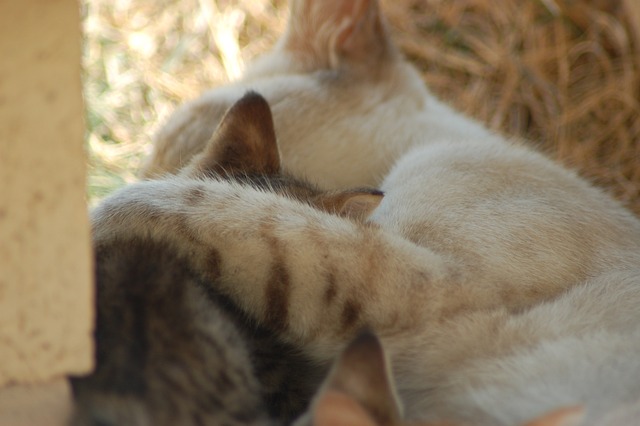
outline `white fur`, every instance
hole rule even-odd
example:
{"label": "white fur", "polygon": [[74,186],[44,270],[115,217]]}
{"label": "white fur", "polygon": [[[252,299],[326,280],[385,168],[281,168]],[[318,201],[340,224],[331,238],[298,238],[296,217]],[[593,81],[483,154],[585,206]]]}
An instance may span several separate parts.
{"label": "white fur", "polygon": [[[212,132],[223,109],[251,87],[271,101],[284,167],[329,188],[367,184],[381,185],[386,197],[370,219],[381,229],[363,228],[272,196],[216,183],[208,189],[220,199],[210,201],[216,216],[206,210],[188,211],[192,226],[200,232],[235,236],[225,240],[224,249],[230,259],[229,274],[240,279],[224,289],[249,313],[259,318],[267,309],[256,292],[268,271],[269,251],[255,234],[261,232],[257,221],[270,221],[287,252],[293,273],[288,338],[306,346],[309,353],[324,361],[331,357],[345,339],[329,326],[340,314],[318,304],[327,268],[318,258],[324,256],[341,287],[341,298],[350,290],[362,298],[363,319],[380,333],[392,357],[398,388],[409,418],[453,418],[485,425],[512,425],[566,404],[587,403],[589,425],[615,404],[640,399],[640,221],[608,195],[524,145],[508,141],[444,105],[427,91],[415,70],[391,48],[380,62],[368,63],[364,73],[338,45],[325,46],[331,61],[316,53],[318,66],[306,55],[298,59],[288,46],[296,34],[292,29],[273,50],[255,63],[242,81],[210,92],[179,110],[160,134],[146,174],[178,170],[183,160],[203,147],[202,135]],[[322,245],[309,237],[309,228],[323,237]],[[244,271],[242,267],[253,258],[258,265]],[[104,222],[99,210],[93,222]],[[334,247],[337,253],[322,251],[325,246]],[[300,17],[292,16],[292,28]],[[349,16],[355,23],[363,17]],[[164,200],[157,207],[167,210]],[[377,264],[375,274],[367,270]]]}

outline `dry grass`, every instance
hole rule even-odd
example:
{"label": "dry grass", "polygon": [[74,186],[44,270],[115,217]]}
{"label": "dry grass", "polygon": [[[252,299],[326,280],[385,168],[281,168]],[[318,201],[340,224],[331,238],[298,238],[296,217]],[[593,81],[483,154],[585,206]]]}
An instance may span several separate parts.
{"label": "dry grass", "polygon": [[250,0],[235,1],[228,5],[212,0],[86,0],[83,4],[85,41],[84,52],[84,89],[87,112],[87,140],[90,160],[88,197],[91,204],[116,188],[134,180],[141,160],[149,152],[152,135],[177,105],[196,96],[204,90],[229,80],[246,59],[268,49],[285,26],[287,3]]}
{"label": "dry grass", "polygon": [[[426,81],[438,95],[505,134],[523,136],[539,142],[542,149],[608,189],[640,214],[640,4],[635,0],[388,0],[382,1],[396,40],[412,61],[422,70]],[[227,1],[219,0],[85,0],[85,87],[89,146],[92,153],[89,195],[92,200],[134,178],[141,157],[147,153],[153,131],[178,104],[236,75],[243,62],[268,48],[284,28],[287,12],[286,1],[246,0]]]}

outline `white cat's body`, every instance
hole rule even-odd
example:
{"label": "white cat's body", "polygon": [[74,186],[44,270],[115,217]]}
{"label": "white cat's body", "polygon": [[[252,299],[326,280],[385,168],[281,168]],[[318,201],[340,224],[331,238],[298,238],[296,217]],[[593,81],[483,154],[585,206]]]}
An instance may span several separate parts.
{"label": "white cat's body", "polygon": [[[436,412],[447,418],[469,410],[478,425],[486,415],[486,424],[515,424],[532,418],[544,409],[588,402],[588,414],[594,417],[622,401],[633,401],[640,396],[640,232],[638,220],[598,190],[535,153],[503,143],[474,144],[462,150],[445,143],[415,149],[399,161],[382,185],[386,197],[370,219],[379,225],[447,257],[459,265],[465,290],[454,296],[461,304],[454,308],[470,318],[466,321],[453,321],[451,325],[424,336],[425,353],[437,352],[422,359],[425,365],[417,366],[410,362],[396,374],[399,391],[411,418],[425,418]],[[443,392],[424,391],[424,377],[434,377],[432,384]],[[401,358],[406,349],[390,344],[391,359]],[[449,360],[459,360],[463,354],[475,355],[454,366]],[[509,307],[498,315],[500,301]],[[393,208],[402,204],[413,206],[405,209]],[[443,365],[434,364],[434,359],[445,360]]]}
{"label": "white cat's body", "polygon": [[[589,425],[611,407],[640,398],[640,221],[606,194],[541,155],[494,134],[439,102],[428,92],[414,70],[388,44],[374,1],[348,2],[295,1],[289,32],[272,52],[260,59],[241,82],[215,90],[181,109],[161,133],[146,175],[176,170],[204,146],[201,135],[213,133],[217,115],[249,88],[261,93],[271,102],[284,168],[329,188],[359,185],[380,185],[386,196],[369,220],[378,226],[360,226],[276,196],[214,182],[196,183],[179,178],[139,184],[106,202],[94,215],[97,239],[122,231],[123,217],[138,223],[130,232],[148,232],[188,248],[188,242],[169,236],[171,221],[161,228],[155,217],[145,229],[144,212],[187,215],[187,225],[224,256],[229,285],[223,289],[245,312],[267,322],[269,307],[263,292],[273,268],[273,247],[265,233],[277,241],[278,261],[288,269],[284,335],[320,361],[329,361],[358,325],[369,325],[380,334],[392,361],[398,391],[409,419],[451,418],[479,425],[515,425],[562,405],[586,404]],[[316,38],[300,40],[316,27],[303,31],[295,25],[300,16],[318,16],[319,11],[330,15]],[[183,194],[195,185],[205,186],[208,199],[197,206],[185,207]],[[330,303],[321,303],[328,282],[337,287]],[[379,46],[363,60],[362,46]]]}

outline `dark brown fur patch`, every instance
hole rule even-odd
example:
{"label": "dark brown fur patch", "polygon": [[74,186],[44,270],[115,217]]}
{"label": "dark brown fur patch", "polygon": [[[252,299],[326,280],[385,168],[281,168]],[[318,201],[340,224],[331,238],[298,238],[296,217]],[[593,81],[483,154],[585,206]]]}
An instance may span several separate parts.
{"label": "dark brown fur patch", "polygon": [[324,301],[326,305],[330,305],[334,300],[337,294],[337,286],[334,273],[330,272],[327,279],[327,286],[325,290],[324,297]]}
{"label": "dark brown fur patch", "polygon": [[270,274],[265,291],[266,307],[267,311],[265,321],[275,330],[282,330],[286,329],[288,318],[288,308],[291,283],[284,256],[282,252],[282,248],[276,239],[272,236],[273,232],[269,229],[265,229],[262,234],[269,243],[274,257]]}
{"label": "dark brown fur patch", "polygon": [[186,205],[191,207],[199,205],[205,198],[205,192],[204,188],[200,186],[195,187],[190,189],[186,194],[184,198],[184,201]]}
{"label": "dark brown fur patch", "polygon": [[360,303],[353,300],[348,300],[345,304],[343,308],[342,317],[341,315],[342,328],[346,330],[351,329],[355,325],[356,325],[360,317],[362,306]]}
{"label": "dark brown fur patch", "polygon": [[221,257],[218,251],[212,248],[208,252],[206,263],[206,267],[207,279],[211,281],[215,281],[220,277],[221,261]]}
{"label": "dark brown fur patch", "polygon": [[288,298],[290,283],[289,276],[287,272],[279,262],[275,262],[273,266],[270,278],[266,288],[265,295],[267,302],[267,307],[268,311],[266,317],[266,321],[276,330],[282,330],[286,328],[288,317]]}

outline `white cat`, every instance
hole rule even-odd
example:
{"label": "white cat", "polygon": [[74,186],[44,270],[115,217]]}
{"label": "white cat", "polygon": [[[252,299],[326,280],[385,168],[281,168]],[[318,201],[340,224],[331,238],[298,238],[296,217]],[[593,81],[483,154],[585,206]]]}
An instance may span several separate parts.
{"label": "white cat", "polygon": [[[603,192],[529,148],[496,135],[437,101],[424,87],[415,70],[400,57],[387,35],[375,0],[293,0],[289,29],[273,50],[257,60],[240,82],[212,91],[178,111],[158,137],[157,147],[146,170],[146,176],[176,170],[204,147],[222,112],[249,87],[263,94],[271,102],[284,168],[327,187],[380,184],[386,195],[366,225],[338,218],[276,195],[217,181],[203,183],[181,177],[131,186],[105,202],[94,214],[96,238],[109,238],[121,232],[143,233],[171,240],[199,262],[207,261],[178,235],[169,235],[177,218],[223,257],[220,289],[250,315],[272,327],[317,360],[327,362],[360,326],[367,325],[380,335],[390,354],[399,393],[410,419],[454,419],[480,425],[514,425],[559,407],[585,403],[587,424],[594,424],[606,408],[640,398],[640,221]],[[185,194],[197,186],[206,195],[197,205],[185,204]]]}
{"label": "white cat", "polygon": [[454,111],[431,95],[413,66],[405,61],[389,38],[379,13],[377,1],[331,0],[292,0],[290,21],[287,32],[271,51],[256,59],[238,82],[211,90],[199,98],[180,107],[156,136],[154,149],[142,172],[144,177],[154,177],[169,172],[175,173],[206,145],[225,111],[249,89],[259,92],[269,101],[273,114],[284,167],[294,175],[304,177],[329,189],[366,185],[378,187],[395,161],[412,147],[430,142],[466,143],[498,138],[478,123]]}

